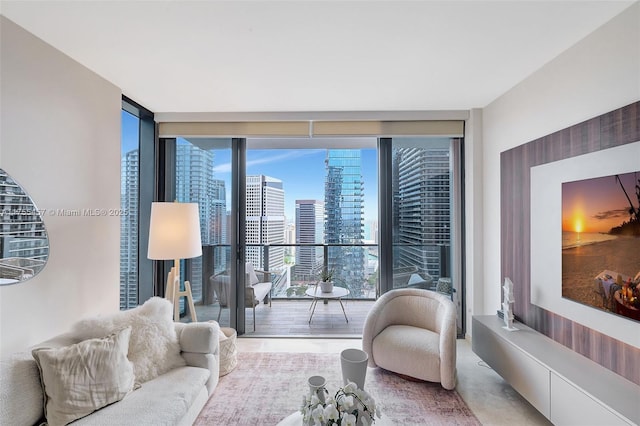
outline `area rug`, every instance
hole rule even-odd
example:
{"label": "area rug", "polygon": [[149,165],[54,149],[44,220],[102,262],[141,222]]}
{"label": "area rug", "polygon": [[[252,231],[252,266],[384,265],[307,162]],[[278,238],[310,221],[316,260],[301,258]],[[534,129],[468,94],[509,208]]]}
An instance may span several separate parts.
{"label": "area rug", "polygon": [[[234,425],[275,425],[281,420],[299,409],[303,394],[308,391],[307,378],[313,375],[323,375],[327,380],[327,389],[333,393],[342,385],[339,354],[293,353],[239,353],[237,369],[222,377],[216,389],[196,420],[196,426]],[[365,389],[373,396],[387,418],[393,420],[396,425],[454,425],[475,426],[481,424],[457,392],[444,390],[439,384],[409,381],[387,371],[369,368],[366,375]]]}

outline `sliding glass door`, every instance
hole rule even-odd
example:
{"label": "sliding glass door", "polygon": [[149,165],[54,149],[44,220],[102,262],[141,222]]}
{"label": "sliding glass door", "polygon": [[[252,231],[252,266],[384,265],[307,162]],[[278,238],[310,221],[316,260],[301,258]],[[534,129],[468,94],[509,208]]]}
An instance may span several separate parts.
{"label": "sliding glass door", "polygon": [[[232,140],[228,138],[177,138],[172,150],[175,166],[172,171],[171,189],[165,197],[180,202],[197,203],[199,207],[203,256],[182,261],[181,270],[185,279],[190,281],[194,302],[197,307],[198,318],[203,320],[214,319],[219,321],[221,325],[229,327],[232,323],[232,313],[235,309],[231,283],[232,258],[231,251],[233,234],[231,217],[232,165]],[[184,312],[184,300],[181,300],[181,311]]]}
{"label": "sliding glass door", "polygon": [[[464,324],[462,250],[462,139],[449,137],[325,137],[308,138],[207,138],[197,137],[166,139],[175,147],[167,151],[165,162],[173,165],[164,199],[199,203],[203,257],[184,261],[183,278],[190,280],[199,320],[218,320],[221,325],[235,328],[239,334],[274,335],[358,335],[367,312],[379,295],[394,288],[411,287],[437,291],[451,298],[458,308],[459,334]],[[334,286],[346,289],[346,313],[324,308],[327,314],[314,317],[313,324],[309,315],[309,291],[313,291],[324,272],[330,272]],[[269,272],[268,276],[246,274],[245,268]],[[267,284],[253,288],[256,282]]]}
{"label": "sliding glass door", "polygon": [[461,138],[406,137],[383,140],[383,147],[389,156],[390,172],[386,177],[391,193],[388,200],[390,208],[385,210],[389,217],[392,251],[392,281],[387,283],[388,288],[422,288],[436,291],[451,298],[458,307],[459,334],[462,330],[462,263],[460,258],[462,209],[461,166]]}

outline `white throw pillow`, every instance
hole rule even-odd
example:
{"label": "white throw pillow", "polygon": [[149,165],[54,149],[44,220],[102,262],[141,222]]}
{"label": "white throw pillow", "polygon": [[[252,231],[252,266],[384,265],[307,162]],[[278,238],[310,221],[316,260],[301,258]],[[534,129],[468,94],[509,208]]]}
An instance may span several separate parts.
{"label": "white throw pillow", "polygon": [[36,348],[31,352],[38,366],[45,400],[45,415],[49,426],[65,425],[89,414],[105,406],[120,400],[133,390],[134,383],[133,364],[127,359],[127,354],[131,332],[131,326],[103,338],[86,340],[70,346],[58,348]]}
{"label": "white throw pillow", "polygon": [[130,310],[122,311],[112,315],[95,317],[82,320],[74,325],[72,333],[82,339],[103,336],[121,328],[128,326],[132,327],[128,356],[133,364],[136,379],[139,383],[143,383],[180,366],[186,365],[185,361],[180,354],[180,348],[173,320],[173,306],[171,302],[159,297],[152,297],[142,305]]}

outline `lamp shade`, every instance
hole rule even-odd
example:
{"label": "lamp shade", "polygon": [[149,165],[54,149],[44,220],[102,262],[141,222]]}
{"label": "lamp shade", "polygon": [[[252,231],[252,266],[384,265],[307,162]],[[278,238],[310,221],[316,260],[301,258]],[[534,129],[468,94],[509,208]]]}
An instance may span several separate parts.
{"label": "lamp shade", "polygon": [[148,259],[159,260],[172,260],[190,258],[200,256],[202,252],[198,203],[153,202],[151,209],[148,254]]}

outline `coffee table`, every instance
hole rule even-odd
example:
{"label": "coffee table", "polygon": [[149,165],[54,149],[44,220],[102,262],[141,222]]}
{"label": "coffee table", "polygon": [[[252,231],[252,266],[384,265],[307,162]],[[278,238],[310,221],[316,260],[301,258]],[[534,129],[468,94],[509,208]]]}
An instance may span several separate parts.
{"label": "coffee table", "polygon": [[[276,426],[301,426],[303,418],[302,413],[298,412],[293,413],[282,420]],[[393,425],[394,423],[387,417],[381,412],[381,417],[375,419],[374,426],[380,426]]]}
{"label": "coffee table", "polygon": [[348,289],[334,286],[332,292],[325,293],[320,290],[319,286],[315,286],[314,288],[310,288],[306,290],[305,294],[308,296],[313,297],[313,299],[311,307],[312,311],[309,320],[310,325],[318,300],[326,300],[337,299],[341,305],[347,324],[348,320],[344,307],[342,303],[341,298],[346,296],[350,293]]}

